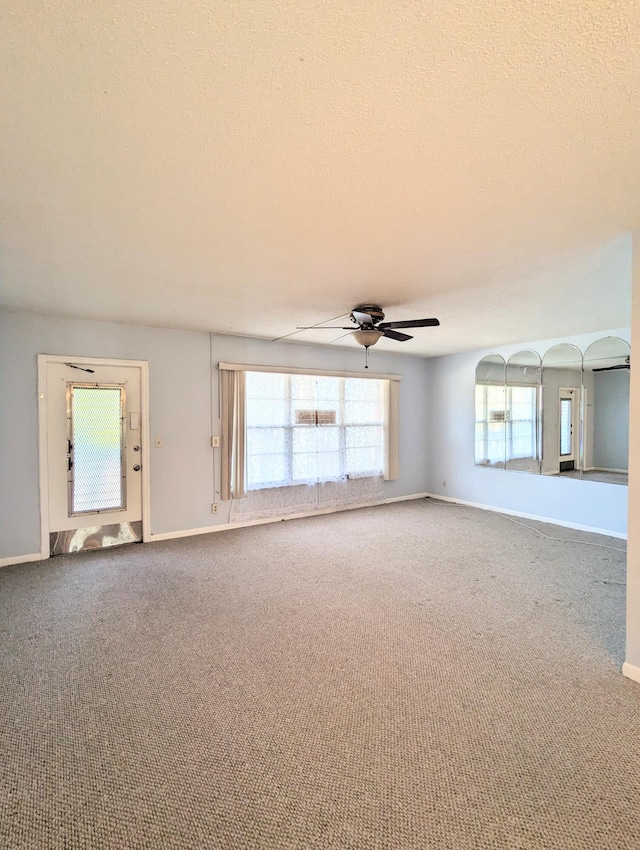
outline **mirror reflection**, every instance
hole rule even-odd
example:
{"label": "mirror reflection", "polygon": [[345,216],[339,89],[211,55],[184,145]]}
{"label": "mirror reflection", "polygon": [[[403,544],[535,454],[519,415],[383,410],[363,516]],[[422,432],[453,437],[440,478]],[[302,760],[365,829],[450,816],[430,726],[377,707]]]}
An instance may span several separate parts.
{"label": "mirror reflection", "polygon": [[517,471],[532,472],[539,472],[538,393],[540,378],[541,361],[538,354],[529,350],[523,350],[512,355],[507,362],[506,373],[506,468]]}
{"label": "mirror reflection", "polygon": [[581,387],[582,377],[582,354],[575,346],[568,344],[559,344],[548,350],[542,359],[542,432],[543,436],[542,453],[542,473],[549,475],[563,474],[573,477],[579,477],[581,440],[580,427]]}
{"label": "mirror reflection", "polygon": [[479,362],[476,369],[475,410],[475,465],[497,468],[505,468],[505,402],[506,362],[500,355],[488,355]]}
{"label": "mirror reflection", "polygon": [[591,344],[583,354],[575,345],[565,343],[552,346],[541,359],[537,352],[530,350],[517,351],[507,362],[498,354],[487,355],[477,364],[475,406],[475,464],[480,466],[624,484],[628,481],[630,345],[618,337],[604,337]]}
{"label": "mirror reflection", "polygon": [[584,451],[583,478],[627,484],[628,479],[630,356],[630,347],[624,340],[614,337],[608,337],[596,341],[585,351],[583,383],[584,403]]}

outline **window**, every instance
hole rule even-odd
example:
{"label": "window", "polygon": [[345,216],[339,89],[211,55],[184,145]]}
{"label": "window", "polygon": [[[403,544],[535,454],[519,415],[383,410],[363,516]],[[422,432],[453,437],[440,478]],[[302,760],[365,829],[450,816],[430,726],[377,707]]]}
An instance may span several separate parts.
{"label": "window", "polygon": [[560,397],[560,447],[559,452],[561,457],[566,456],[570,456],[573,454],[572,443],[572,399],[569,397]]}
{"label": "window", "polygon": [[248,490],[368,475],[382,475],[385,464],[386,380],[246,371],[246,477]]}
{"label": "window", "polygon": [[68,417],[69,487],[68,491],[69,503],[68,515],[123,509],[126,505],[123,472],[123,420],[124,392],[121,386],[96,385],[88,386],[69,383],[68,388]]}

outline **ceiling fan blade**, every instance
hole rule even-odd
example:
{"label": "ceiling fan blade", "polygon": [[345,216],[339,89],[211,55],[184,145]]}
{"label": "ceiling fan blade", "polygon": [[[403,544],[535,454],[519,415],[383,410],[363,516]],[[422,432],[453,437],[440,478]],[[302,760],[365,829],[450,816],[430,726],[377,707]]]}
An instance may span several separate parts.
{"label": "ceiling fan blade", "polygon": [[427,319],[421,319],[392,322],[384,322],[377,325],[377,327],[381,329],[388,328],[407,328],[424,327],[439,326],[441,322],[436,318],[429,318]]}
{"label": "ceiling fan blade", "polygon": [[361,325],[372,325],[374,324],[372,316],[367,313],[356,310],[353,310],[351,314],[357,322]]}
{"label": "ceiling fan blade", "polygon": [[[414,338],[413,337],[404,333],[400,333],[394,330],[387,328],[383,328],[382,332],[384,336],[398,341],[406,341]],[[381,328],[378,324],[377,329]]]}
{"label": "ceiling fan blade", "polygon": [[331,343],[334,343],[348,336],[350,336],[353,331],[349,329],[349,333],[347,333],[343,334],[338,337],[331,340]]}
{"label": "ceiling fan blade", "polygon": [[630,370],[630,364],[618,364],[607,367],[600,367],[591,369],[594,372],[600,372],[616,370]]}
{"label": "ceiling fan blade", "polygon": [[297,330],[314,329],[314,330],[331,329],[338,329],[352,331],[354,330],[354,328],[338,326],[330,326],[326,325],[320,326],[315,325],[313,326],[297,326]]}

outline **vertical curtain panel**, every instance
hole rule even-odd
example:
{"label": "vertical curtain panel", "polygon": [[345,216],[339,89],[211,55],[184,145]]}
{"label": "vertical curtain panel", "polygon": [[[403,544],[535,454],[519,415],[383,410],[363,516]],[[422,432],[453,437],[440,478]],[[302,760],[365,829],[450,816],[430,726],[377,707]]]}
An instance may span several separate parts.
{"label": "vertical curtain panel", "polygon": [[227,500],[245,497],[245,433],[245,412],[246,408],[245,393],[245,371],[228,370],[220,366],[221,410],[221,500]]}
{"label": "vertical curtain panel", "polygon": [[385,424],[386,446],[385,457],[384,480],[396,480],[399,476],[399,381],[390,380],[386,382],[385,389],[386,393],[385,404]]}

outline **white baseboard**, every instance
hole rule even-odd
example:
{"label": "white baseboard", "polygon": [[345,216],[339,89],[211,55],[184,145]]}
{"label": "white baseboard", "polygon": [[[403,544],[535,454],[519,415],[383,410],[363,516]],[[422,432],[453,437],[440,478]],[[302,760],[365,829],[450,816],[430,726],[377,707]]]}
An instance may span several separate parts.
{"label": "white baseboard", "polygon": [[42,553],[36,553],[25,555],[0,558],[0,568],[12,565],[43,560]]}
{"label": "white baseboard", "polygon": [[622,667],[622,675],[640,684],[640,667],[631,664],[627,662],[625,662]]}
{"label": "white baseboard", "polygon": [[[424,492],[388,498],[377,501],[325,508],[313,511],[296,513],[283,516],[270,517],[244,521],[224,523],[210,526],[159,533],[150,533],[144,542],[153,542],[195,536],[223,531],[322,515],[351,510],[425,498],[431,498],[442,501],[551,524],[627,540],[626,534],[579,524],[561,521],[551,518],[453,498],[431,493]],[[43,560],[41,552],[27,555],[4,558],[0,559],[0,567],[21,563]]]}
{"label": "white baseboard", "polygon": [[199,528],[160,533],[152,533],[149,537],[149,542],[160,541],[207,534],[223,531],[285,521],[362,508],[370,507],[404,501],[426,498],[430,493],[420,493],[384,499],[373,502],[361,503],[325,508],[313,511],[296,513],[283,516],[277,516],[237,522],[232,522]]}
{"label": "white baseboard", "polygon": [[444,496],[435,494],[425,494],[432,498],[438,500],[480,509],[516,517],[542,522],[573,529],[607,536],[625,540],[627,539],[627,533],[623,532],[615,532],[608,529],[604,529],[571,522],[563,521],[557,519],[498,507]]}

